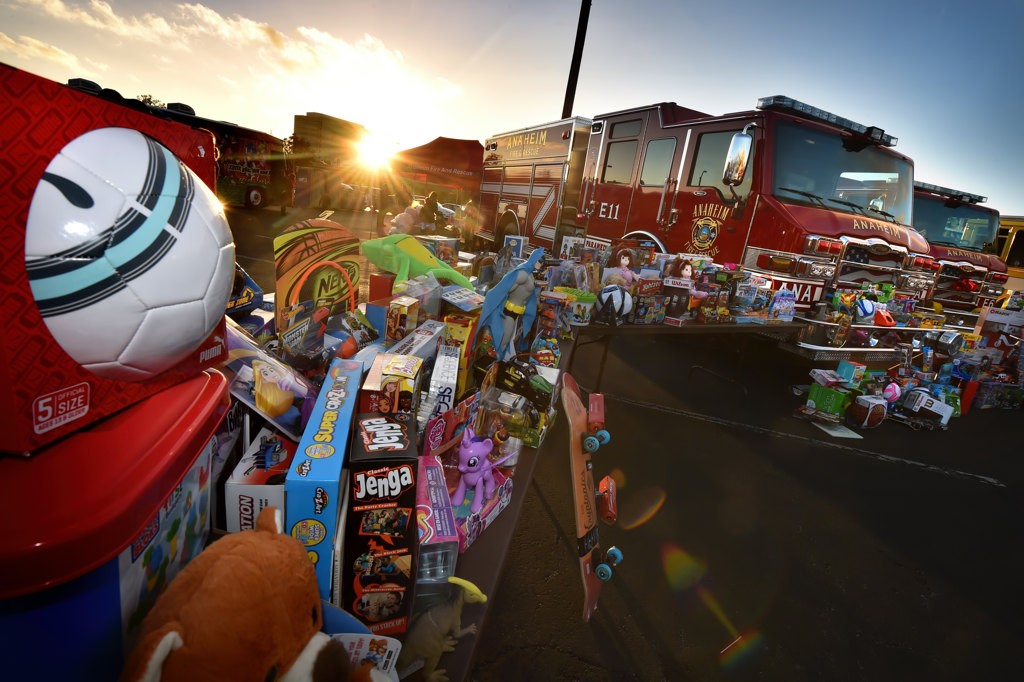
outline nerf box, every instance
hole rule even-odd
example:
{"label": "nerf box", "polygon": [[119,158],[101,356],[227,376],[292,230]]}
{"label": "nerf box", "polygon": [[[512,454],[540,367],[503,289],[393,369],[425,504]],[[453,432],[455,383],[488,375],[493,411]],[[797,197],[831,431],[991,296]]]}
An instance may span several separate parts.
{"label": "nerf box", "polygon": [[361,362],[337,358],[331,362],[310,417],[285,480],[286,506],[286,530],[303,544],[315,566],[319,590],[323,599],[331,601],[334,552],[334,543],[338,530],[341,479],[362,371]]}
{"label": "nerf box", "polygon": [[429,455],[418,457],[419,476],[416,498],[416,509],[419,546],[417,583],[445,583],[455,572],[459,550],[459,538],[454,515],[447,487],[443,466],[436,456]]}
{"label": "nerf box", "polygon": [[339,580],[338,605],[353,614],[375,634],[399,634],[406,631],[412,614],[413,592],[417,570],[418,535],[415,519],[419,470],[415,420],[405,414],[370,413],[357,415],[348,464],[348,475],[346,482],[342,552],[338,566]]}
{"label": "nerf box", "polygon": [[268,506],[273,506],[282,511],[286,511],[285,488],[285,479],[296,450],[296,443],[264,426],[243,455],[225,483],[224,489],[226,520],[225,531],[238,532],[255,528],[255,521],[261,511]]}
{"label": "nerf box", "polygon": [[399,412],[415,415],[418,409],[420,388],[422,377],[423,359],[410,355],[396,355],[389,352],[376,355],[359,392],[359,411],[392,413]]}
{"label": "nerf box", "polygon": [[[225,309],[232,289],[234,250],[222,211],[204,217],[210,223],[224,226],[225,245],[197,243],[190,215],[219,210],[207,202],[216,177],[212,134],[149,115],[0,63],[0,108],[4,113],[3,143],[0,147],[0,207],[0,250],[6,256],[0,286],[0,316],[6,325],[0,345],[0,409],[5,424],[0,431],[0,452],[25,455],[216,365],[225,359],[223,316],[212,324],[206,338],[178,338],[175,331],[203,326],[184,306],[168,316],[168,304],[206,298],[207,310]],[[139,227],[134,245],[164,255],[136,271],[130,291],[146,291],[148,300],[141,307],[104,258],[97,258],[85,267],[69,268],[60,251],[81,249],[75,263],[82,267],[98,250],[94,235],[114,227],[130,201],[115,188],[113,174],[120,182],[141,187],[148,176],[148,165],[176,168],[179,160],[188,171],[172,177],[174,188],[147,199],[162,209],[188,195],[193,211],[172,212],[183,220],[176,228],[153,220]],[[91,193],[89,207],[69,203],[54,184],[43,179],[45,173],[68,174],[68,182]],[[75,275],[85,276],[95,275],[93,296],[75,282]],[[162,145],[151,150],[140,133]],[[174,325],[184,317],[190,325]],[[130,210],[122,216],[141,216]]]}

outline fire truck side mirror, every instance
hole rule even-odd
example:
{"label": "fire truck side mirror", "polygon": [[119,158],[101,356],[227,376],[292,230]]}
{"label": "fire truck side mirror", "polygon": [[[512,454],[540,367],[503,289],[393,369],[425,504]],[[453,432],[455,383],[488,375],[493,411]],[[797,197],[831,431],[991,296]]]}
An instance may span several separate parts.
{"label": "fire truck side mirror", "polygon": [[753,144],[753,138],[744,128],[743,132],[736,133],[732,138],[725,162],[722,181],[726,185],[732,187],[740,185],[744,179]]}

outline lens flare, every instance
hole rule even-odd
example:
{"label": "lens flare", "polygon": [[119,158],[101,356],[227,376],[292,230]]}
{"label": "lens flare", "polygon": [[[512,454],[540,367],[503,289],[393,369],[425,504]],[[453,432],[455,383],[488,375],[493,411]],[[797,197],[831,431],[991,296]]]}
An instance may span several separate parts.
{"label": "lens flare", "polygon": [[664,504],[667,496],[665,490],[658,487],[651,487],[639,491],[619,503],[619,515],[618,526],[626,530],[631,530],[651,520]]}
{"label": "lens flare", "polygon": [[761,650],[765,642],[764,637],[757,629],[750,629],[739,635],[719,653],[718,659],[720,667],[729,672],[734,672],[745,665]]}
{"label": "lens flare", "polygon": [[678,591],[690,589],[697,585],[706,572],[706,565],[675,545],[665,544],[662,548],[662,565],[667,581],[672,589]]}

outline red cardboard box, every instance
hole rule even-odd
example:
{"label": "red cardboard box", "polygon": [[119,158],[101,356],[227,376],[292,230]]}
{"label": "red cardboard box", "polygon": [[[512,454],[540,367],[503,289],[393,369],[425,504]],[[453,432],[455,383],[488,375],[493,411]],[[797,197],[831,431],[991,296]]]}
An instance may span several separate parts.
{"label": "red cardboard box", "polygon": [[[125,356],[135,357],[141,345],[152,350],[161,340],[145,333],[147,329],[174,327],[175,315],[148,317],[133,333],[131,325],[144,311],[112,317],[109,309],[123,289],[149,286],[170,304],[174,296],[184,293],[189,277],[176,278],[179,288],[162,285],[179,247],[192,239],[193,218],[226,222],[222,215],[183,215],[181,236],[169,236],[170,230],[150,230],[156,219],[146,218],[129,226],[122,221],[135,209],[118,208],[117,188],[145,178],[145,172],[134,174],[121,149],[111,150],[94,140],[140,140],[134,130],[159,143],[192,171],[176,175],[182,186],[191,182],[195,192],[190,211],[216,182],[213,135],[111,102],[0,63],[0,107],[4,118],[0,160],[0,250],[5,260],[0,272],[0,317],[6,325],[0,344],[0,414],[4,414],[4,427],[0,432],[0,452],[26,454],[225,360],[223,316],[203,343],[179,345],[172,354],[181,361],[168,370],[156,362],[130,380],[118,378],[130,370],[120,364]],[[52,274],[52,268],[65,252],[52,251],[54,238],[45,229],[61,219],[95,225],[116,223],[154,241],[165,240],[167,251],[146,270],[135,272],[129,284],[116,254],[106,252],[89,263],[90,272],[71,276]],[[223,297],[208,296],[205,311],[225,310],[233,278],[234,251],[229,239],[205,262],[213,282],[223,280]],[[43,175],[60,167],[66,170],[79,191],[89,195],[91,203],[71,204]],[[73,359],[73,353],[99,356],[99,345],[115,347],[122,335],[127,340],[120,355],[90,359],[88,363],[108,363],[92,371]],[[58,318],[75,320],[63,347],[51,331]],[[163,149],[151,147],[150,158],[172,170],[175,166]],[[36,296],[61,304],[44,318]],[[98,167],[125,175],[115,184],[110,178],[97,179]],[[74,290],[58,292],[49,280],[69,281]],[[85,276],[93,277],[97,295],[87,298]],[[26,248],[35,249],[31,284]],[[83,248],[82,238],[65,240],[67,248]],[[78,161],[97,169],[70,172]],[[163,205],[165,196],[153,196],[154,202]],[[111,155],[116,156],[119,164],[110,164]],[[149,356],[158,361],[163,351]]]}

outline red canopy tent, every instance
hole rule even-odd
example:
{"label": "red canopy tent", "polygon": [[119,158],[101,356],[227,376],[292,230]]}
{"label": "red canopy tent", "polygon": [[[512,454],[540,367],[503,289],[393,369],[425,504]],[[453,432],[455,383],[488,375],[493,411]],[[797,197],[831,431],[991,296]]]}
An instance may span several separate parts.
{"label": "red canopy tent", "polygon": [[392,170],[396,174],[409,179],[441,186],[454,188],[466,191],[475,199],[479,194],[483,161],[483,145],[477,140],[458,139],[442,137],[437,137],[429,143],[397,153],[392,163]]}

